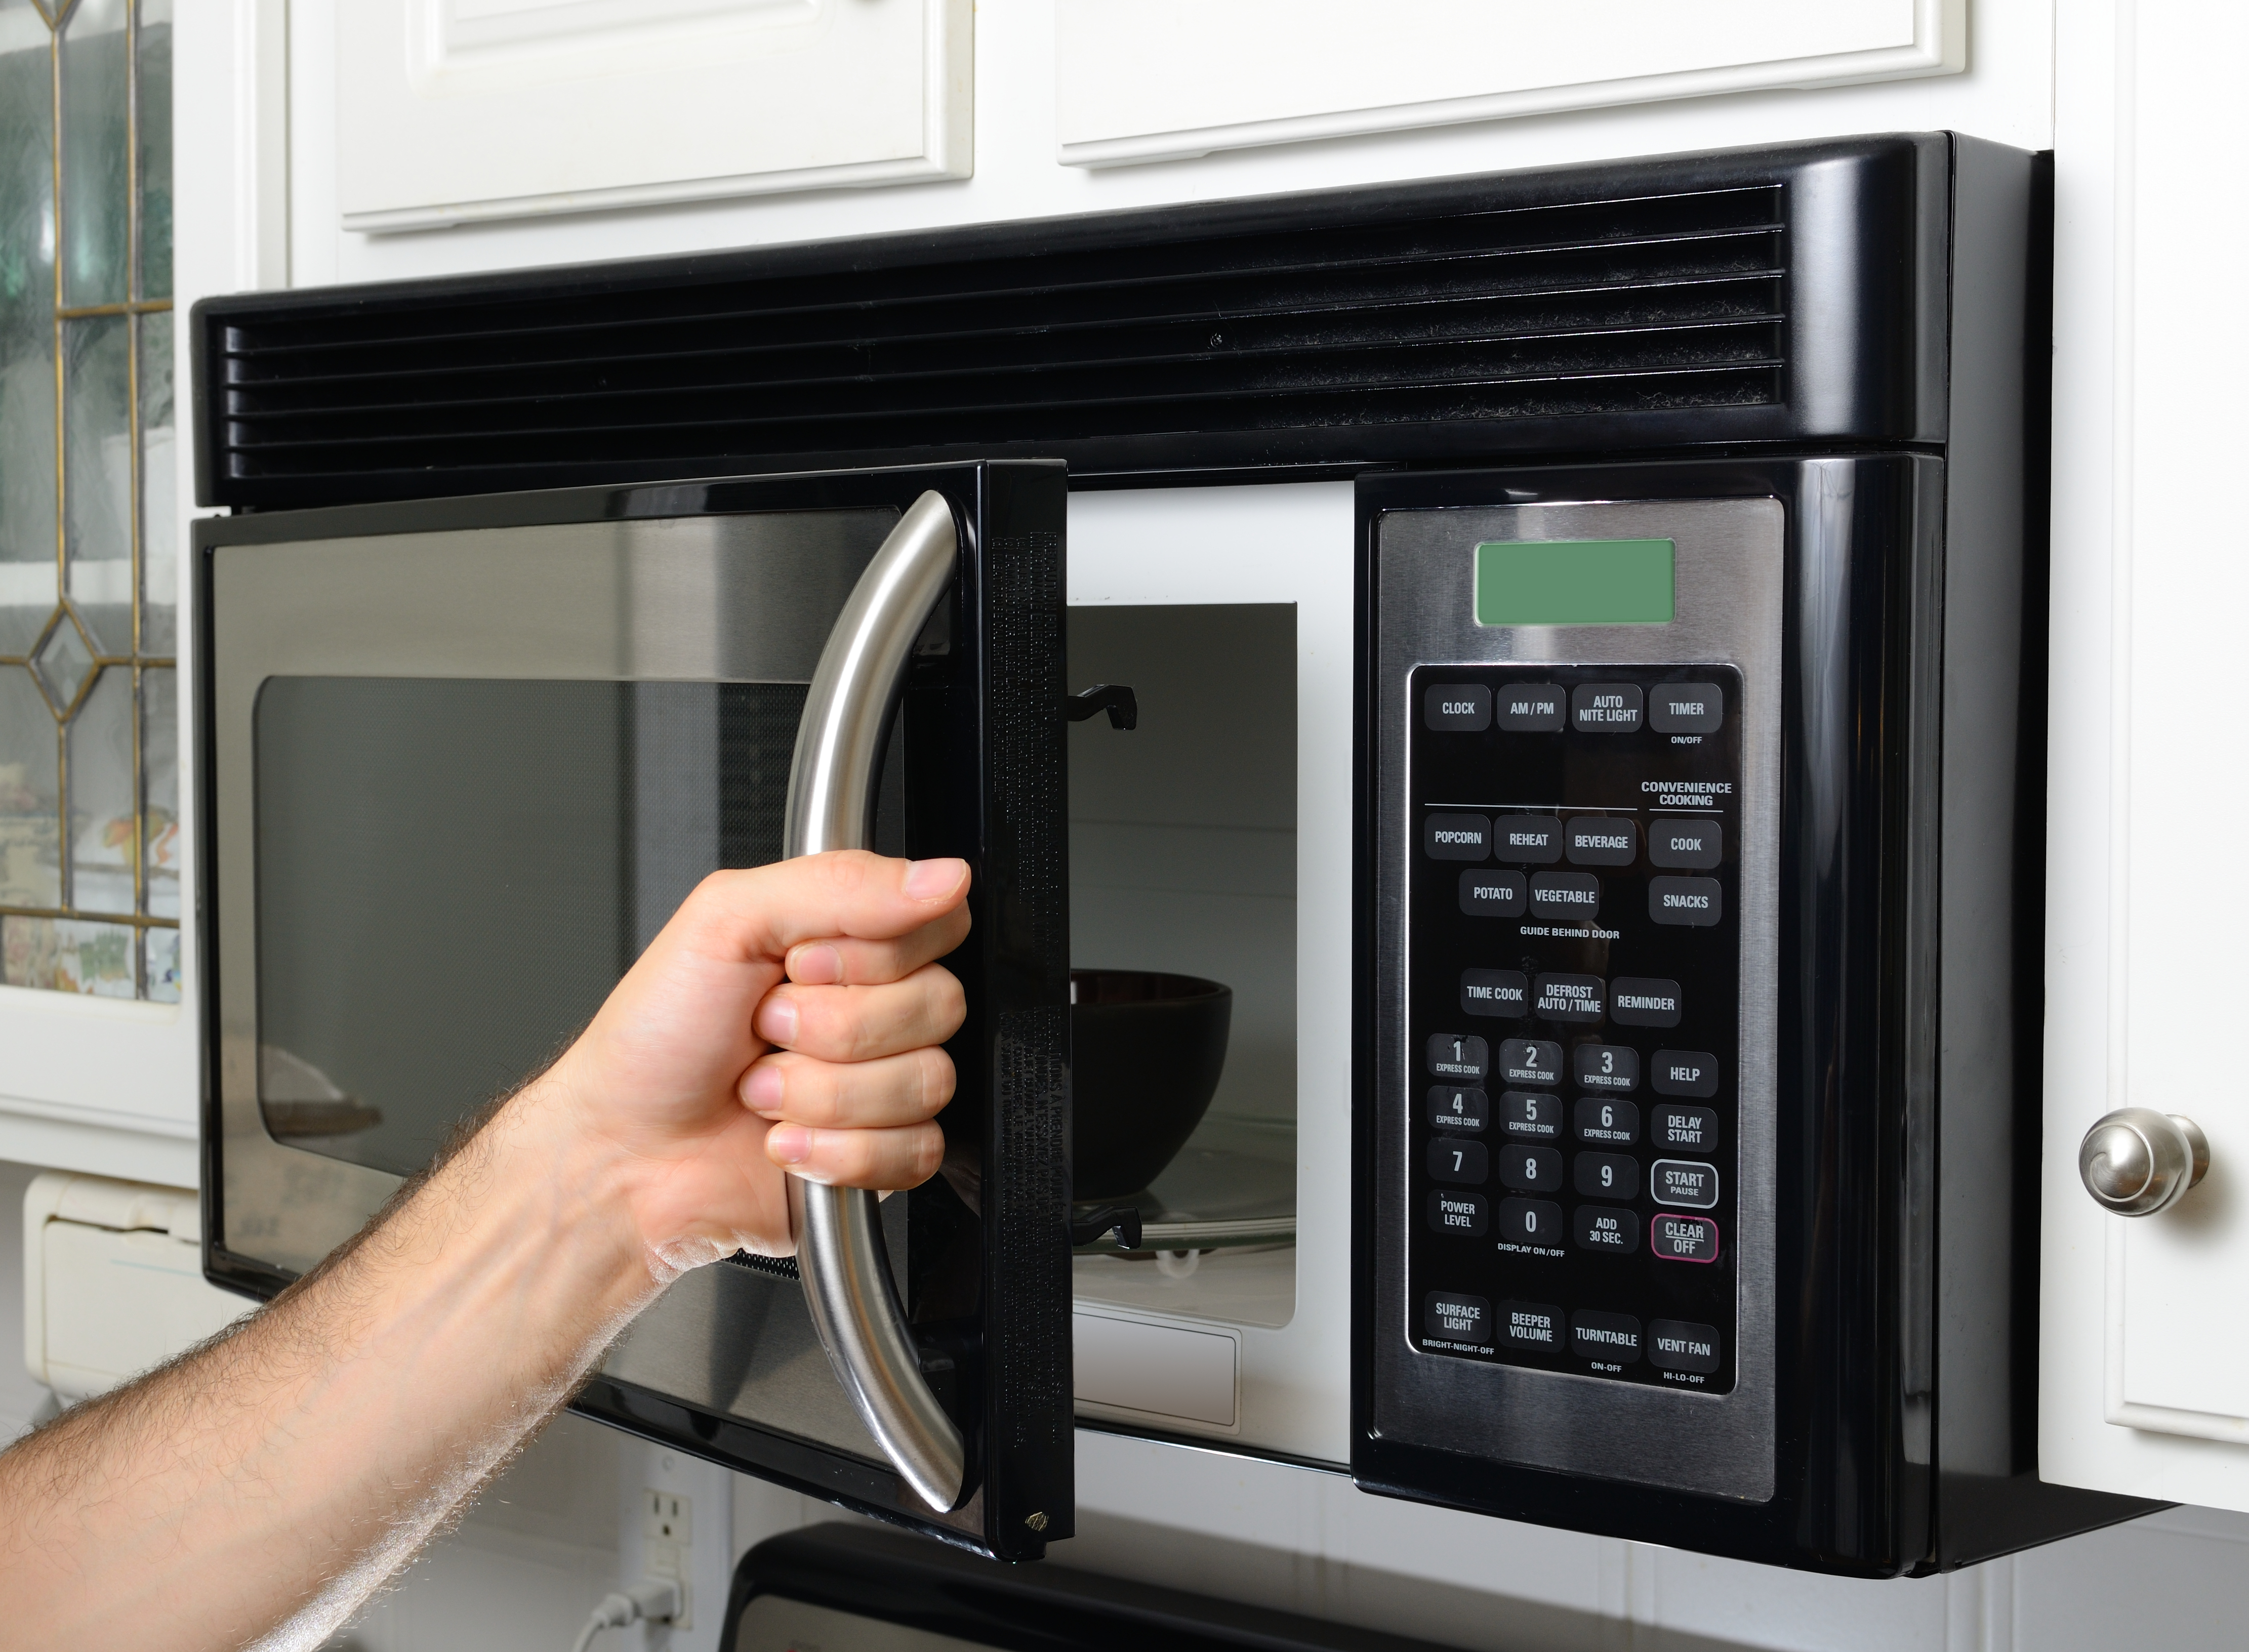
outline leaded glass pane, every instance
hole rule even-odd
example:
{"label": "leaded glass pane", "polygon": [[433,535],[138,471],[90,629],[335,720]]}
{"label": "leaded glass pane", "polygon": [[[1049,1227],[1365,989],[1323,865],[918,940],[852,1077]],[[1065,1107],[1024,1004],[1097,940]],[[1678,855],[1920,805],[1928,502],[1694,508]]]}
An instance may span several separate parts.
{"label": "leaded glass pane", "polygon": [[130,998],[134,995],[134,931],[127,926],[73,920],[10,917],[0,921],[0,971],[8,984],[108,997]]}
{"label": "leaded glass pane", "polygon": [[[0,656],[23,656],[31,646],[55,605],[55,386],[52,306],[54,300],[51,58],[47,28],[28,0],[0,0]],[[11,754],[0,748],[0,764]]]}
{"label": "leaded glass pane", "polygon": [[54,907],[60,904],[58,744],[54,719],[28,671],[20,666],[0,666],[0,906]]}
{"label": "leaded glass pane", "polygon": [[79,911],[130,915],[134,912],[134,705],[130,667],[105,670],[92,686],[67,730],[67,776],[71,826],[69,905]]}
{"label": "leaded glass pane", "polygon": [[127,0],[80,0],[65,24],[61,42],[64,298],[72,306],[119,303],[126,300],[128,247]]}
{"label": "leaded glass pane", "polygon": [[60,616],[45,639],[39,644],[30,663],[49,699],[57,719],[66,717],[75,705],[81,689],[94,671],[93,658],[76,627],[66,614]]}
{"label": "leaded glass pane", "polygon": [[117,314],[64,322],[67,590],[100,654],[112,657],[133,652],[131,525],[133,487],[130,378],[131,320]]}
{"label": "leaded glass pane", "polygon": [[142,672],[144,806],[143,843],[147,913],[154,917],[177,918],[181,912],[181,847],[179,814],[178,706],[175,671],[152,666]]}
{"label": "leaded glass pane", "polygon": [[140,107],[138,120],[140,210],[140,296],[146,299],[169,298],[172,293],[172,107],[171,60],[173,0],[140,0],[138,65]]}
{"label": "leaded glass pane", "polygon": [[153,1002],[176,1003],[181,1002],[181,981],[180,977],[181,935],[176,928],[148,928],[142,933],[145,955],[143,995]]}
{"label": "leaded glass pane", "polygon": [[177,651],[178,575],[177,456],[173,392],[174,321],[170,313],[154,313],[140,317],[139,397],[142,435],[141,500],[143,584],[141,651],[165,657]]}

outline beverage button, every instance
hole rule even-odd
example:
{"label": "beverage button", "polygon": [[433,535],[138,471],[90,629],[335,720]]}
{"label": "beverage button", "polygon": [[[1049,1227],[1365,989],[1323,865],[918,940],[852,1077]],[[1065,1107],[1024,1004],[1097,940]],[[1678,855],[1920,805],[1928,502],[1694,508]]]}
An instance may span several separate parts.
{"label": "beverage button", "polygon": [[1628,1201],[1638,1196],[1640,1168],[1637,1160],[1629,1154],[1602,1153],[1579,1153],[1575,1158],[1574,1178],[1576,1191],[1585,1196]]}
{"label": "beverage button", "polygon": [[1554,816],[1526,815],[1501,815],[1495,824],[1496,857],[1503,862],[1526,864],[1551,864],[1560,861],[1563,850],[1561,824]]}
{"label": "beverage button", "polygon": [[1487,1299],[1466,1293],[1434,1291],[1425,1293],[1423,1311],[1423,1330],[1425,1339],[1491,1352],[1491,1306]]}
{"label": "beverage button", "polygon": [[1496,1211],[1501,1239],[1519,1245],[1558,1250],[1562,1243],[1562,1213],[1559,1205],[1550,1201],[1515,1198],[1502,1200]]}
{"label": "beverage button", "polygon": [[1580,1310],[1572,1318],[1572,1351],[1583,1358],[1606,1364],[1630,1364],[1641,1358],[1641,1325],[1636,1318],[1629,1315]]}
{"label": "beverage button", "polygon": [[1630,1047],[1589,1043],[1576,1046],[1572,1053],[1573,1079],[1583,1089],[1626,1094],[1637,1087],[1640,1073],[1639,1051]]}
{"label": "beverage button", "polygon": [[1462,872],[1459,885],[1459,906],[1463,914],[1477,917],[1508,918],[1522,916],[1525,909],[1526,887],[1523,875],[1520,871],[1472,870]]}
{"label": "beverage button", "polygon": [[1510,1146],[1500,1148],[1497,1153],[1500,1181],[1516,1192],[1535,1193],[1557,1191],[1562,1184],[1563,1172],[1562,1155],[1553,1148]]}
{"label": "beverage button", "polygon": [[1652,1219],[1650,1229],[1650,1249],[1657,1258],[1702,1263],[1715,1263],[1720,1252],[1720,1236],[1716,1222],[1709,1217],[1660,1214]]}
{"label": "beverage button", "polygon": [[1434,1232],[1469,1237],[1482,1237],[1487,1231],[1489,1210],[1485,1196],[1475,1192],[1448,1188],[1432,1191],[1427,1207],[1428,1224]]}
{"label": "beverage button", "polygon": [[1637,1143],[1639,1130],[1639,1110],[1633,1102],[1602,1096],[1583,1098],[1577,1102],[1574,1112],[1574,1134],[1581,1143],[1614,1146],[1631,1146]]}
{"label": "beverage button", "polygon": [[[1705,877],[1659,876],[1648,880],[1648,911],[1651,920],[1661,925],[1708,926],[1720,923],[1723,914],[1723,887],[1717,879]],[[1532,898],[1533,911],[1537,907],[1535,887]]]}
{"label": "beverage button", "polygon": [[1501,1043],[1499,1061],[1501,1075],[1510,1084],[1559,1084],[1563,1077],[1563,1055],[1559,1043],[1542,1040],[1510,1039]]}
{"label": "beverage button", "polygon": [[1719,1334],[1714,1326],[1660,1318],[1648,1324],[1646,1341],[1648,1361],[1660,1369],[1702,1374],[1716,1373],[1721,1365]]}
{"label": "beverage button", "polygon": [[1432,1140],[1427,1146],[1426,1166],[1432,1179],[1443,1183],[1472,1186],[1481,1185],[1488,1179],[1489,1168],[1487,1151],[1482,1143],[1466,1137]]}
{"label": "beverage button", "polygon": [[1489,1124],[1489,1106],[1486,1093],[1480,1089],[1439,1085],[1430,1089],[1426,1095],[1430,1125],[1442,1134],[1482,1132]]}
{"label": "beverage button", "polygon": [[1443,732],[1482,732],[1491,726],[1492,696],[1489,687],[1479,684],[1431,685],[1424,691],[1424,724],[1431,730]]}
{"label": "beverage button", "polygon": [[1528,1014],[1527,980],[1522,972],[1479,969],[1464,971],[1460,983],[1460,1008],[1465,1015],[1522,1018]]}
{"label": "beverage button", "polygon": [[1705,683],[1661,684],[1648,692],[1647,712],[1650,726],[1661,733],[1707,733],[1717,732],[1723,722],[1724,699],[1723,689],[1718,685]]}
{"label": "beverage button", "polygon": [[1572,1023],[1592,1024],[1602,1020],[1604,1010],[1604,983],[1599,976],[1572,974],[1541,974],[1535,978],[1533,1012],[1541,1018]]}
{"label": "beverage button", "polygon": [[1610,1014],[1613,1019],[1623,1025],[1667,1028],[1677,1025],[1680,1019],[1682,997],[1679,982],[1667,979],[1618,977],[1611,983]]}
{"label": "beverage button", "polygon": [[1482,861],[1489,857],[1492,833],[1489,818],[1478,814],[1433,813],[1423,819],[1423,842],[1425,852],[1431,859]]}
{"label": "beverage button", "polygon": [[1577,816],[1564,824],[1565,857],[1573,864],[1618,867],[1630,866],[1637,857],[1638,830],[1635,821],[1625,816]]}
{"label": "beverage button", "polygon": [[1635,1254],[1639,1247],[1639,1223],[1636,1213],[1627,1208],[1599,1205],[1578,1206],[1573,1214],[1573,1236],[1576,1245],[1584,1249],[1616,1255]]}
{"label": "beverage button", "polygon": [[1653,865],[1667,869],[1706,870],[1716,867],[1723,857],[1723,828],[1717,820],[1688,817],[1660,817],[1650,822],[1647,830],[1648,859]]}
{"label": "beverage button", "polygon": [[1564,698],[1559,686],[1550,683],[1503,684],[1498,692],[1498,725],[1504,731],[1517,733],[1551,733],[1563,731],[1565,719]]}
{"label": "beverage button", "polygon": [[1578,685],[1572,693],[1572,726],[1578,733],[1625,733],[1639,732],[1643,721],[1644,695],[1638,685],[1614,683],[1591,683]]}
{"label": "beverage button", "polygon": [[1590,921],[1598,915],[1600,890],[1599,879],[1591,873],[1549,872],[1535,874],[1530,881],[1529,905],[1533,916]]}
{"label": "beverage button", "polygon": [[1651,1193],[1656,1203],[1696,1209],[1714,1208],[1719,1198],[1719,1180],[1716,1167],[1705,1163],[1671,1160],[1658,1160],[1651,1168]]}
{"label": "beverage button", "polygon": [[1719,1075],[1716,1058],[1708,1053],[1663,1050],[1656,1051],[1650,1063],[1650,1085],[1661,1095],[1703,1098],[1715,1095]]}
{"label": "beverage button", "polygon": [[1565,1321],[1561,1310],[1552,1305],[1519,1301],[1501,1302],[1495,1318],[1499,1345],[1513,1349],[1560,1353],[1563,1347]]}
{"label": "beverage button", "polygon": [[1562,1099],[1555,1094],[1509,1090],[1502,1094],[1503,1130],[1510,1138],[1536,1140],[1557,1140],[1561,1135]]}
{"label": "beverage button", "polygon": [[1654,1110],[1650,1127],[1650,1143],[1657,1149],[1702,1153],[1716,1152],[1717,1139],[1717,1115],[1710,1108],[1668,1104]]}
{"label": "beverage button", "polygon": [[1489,1045],[1482,1037],[1438,1032],[1428,1036],[1424,1055],[1428,1072],[1434,1077],[1480,1084],[1487,1076],[1490,1066]]}

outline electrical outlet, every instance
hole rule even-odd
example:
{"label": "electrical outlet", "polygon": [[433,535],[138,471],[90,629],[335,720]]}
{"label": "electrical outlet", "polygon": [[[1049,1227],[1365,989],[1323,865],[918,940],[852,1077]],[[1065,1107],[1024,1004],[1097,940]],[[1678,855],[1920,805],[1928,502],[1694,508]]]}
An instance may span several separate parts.
{"label": "electrical outlet", "polygon": [[644,1574],[675,1580],[680,1588],[680,1605],[673,1627],[683,1631],[693,1629],[692,1500],[682,1494],[650,1487],[643,1494],[643,1550]]}
{"label": "electrical outlet", "polygon": [[624,1584],[656,1577],[677,1583],[680,1611],[671,1625],[643,1627],[640,1640],[623,1635],[614,1652],[722,1652],[721,1641],[728,1637],[725,1610],[735,1557],[732,1544],[734,1476],[720,1466],[651,1442],[626,1446],[615,1490],[619,1546],[617,1575]]}

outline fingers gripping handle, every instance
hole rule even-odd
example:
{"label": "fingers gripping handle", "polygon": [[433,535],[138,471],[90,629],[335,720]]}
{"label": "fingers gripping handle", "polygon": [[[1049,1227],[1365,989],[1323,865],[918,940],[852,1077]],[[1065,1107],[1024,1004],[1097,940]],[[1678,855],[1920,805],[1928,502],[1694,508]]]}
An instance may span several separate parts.
{"label": "fingers gripping handle", "polygon": [[[863,572],[829,636],[813,678],[799,730],[784,817],[783,857],[870,845],[879,766],[914,642],[955,574],[959,546],[951,508],[939,493],[926,491],[905,513]],[[917,1497],[940,1512],[958,1503],[966,1477],[964,1440],[924,1380],[888,1263],[876,1194],[813,1184],[792,1175],[789,1190],[799,1270],[814,1325],[863,1421]]]}

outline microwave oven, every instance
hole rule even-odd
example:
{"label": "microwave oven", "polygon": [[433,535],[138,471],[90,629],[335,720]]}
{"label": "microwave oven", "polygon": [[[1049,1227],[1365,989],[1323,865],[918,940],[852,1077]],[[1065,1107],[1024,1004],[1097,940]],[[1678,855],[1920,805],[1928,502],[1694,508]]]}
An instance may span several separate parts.
{"label": "microwave oven", "polygon": [[[1028,1559],[1070,1532],[1072,1422],[1350,1472],[1369,1493],[1858,1576],[1939,1571],[2143,1511],[2037,1478],[2035,1367],[2046,170],[2040,158],[1943,133],[1908,134],[554,271],[205,300],[195,312],[200,498],[196,549],[209,1273],[268,1295],[353,1232],[453,1126],[558,1047],[700,873],[784,853],[792,774],[838,703],[823,657],[920,536],[932,585],[885,623],[892,655],[859,689],[856,819],[880,848],[968,857],[976,891],[946,1172],[904,1197],[832,1214],[851,1240],[792,1270],[739,1257],[683,1278],[619,1344],[574,1404],[615,1425],[994,1555]],[[1102,971],[1197,982],[1212,1052],[1197,1085],[1145,1078],[1095,1014]],[[1187,1132],[1135,1187],[1102,1186],[1078,1149],[1171,1114]],[[838,1323],[821,1296],[840,1265],[870,1309]]]}

